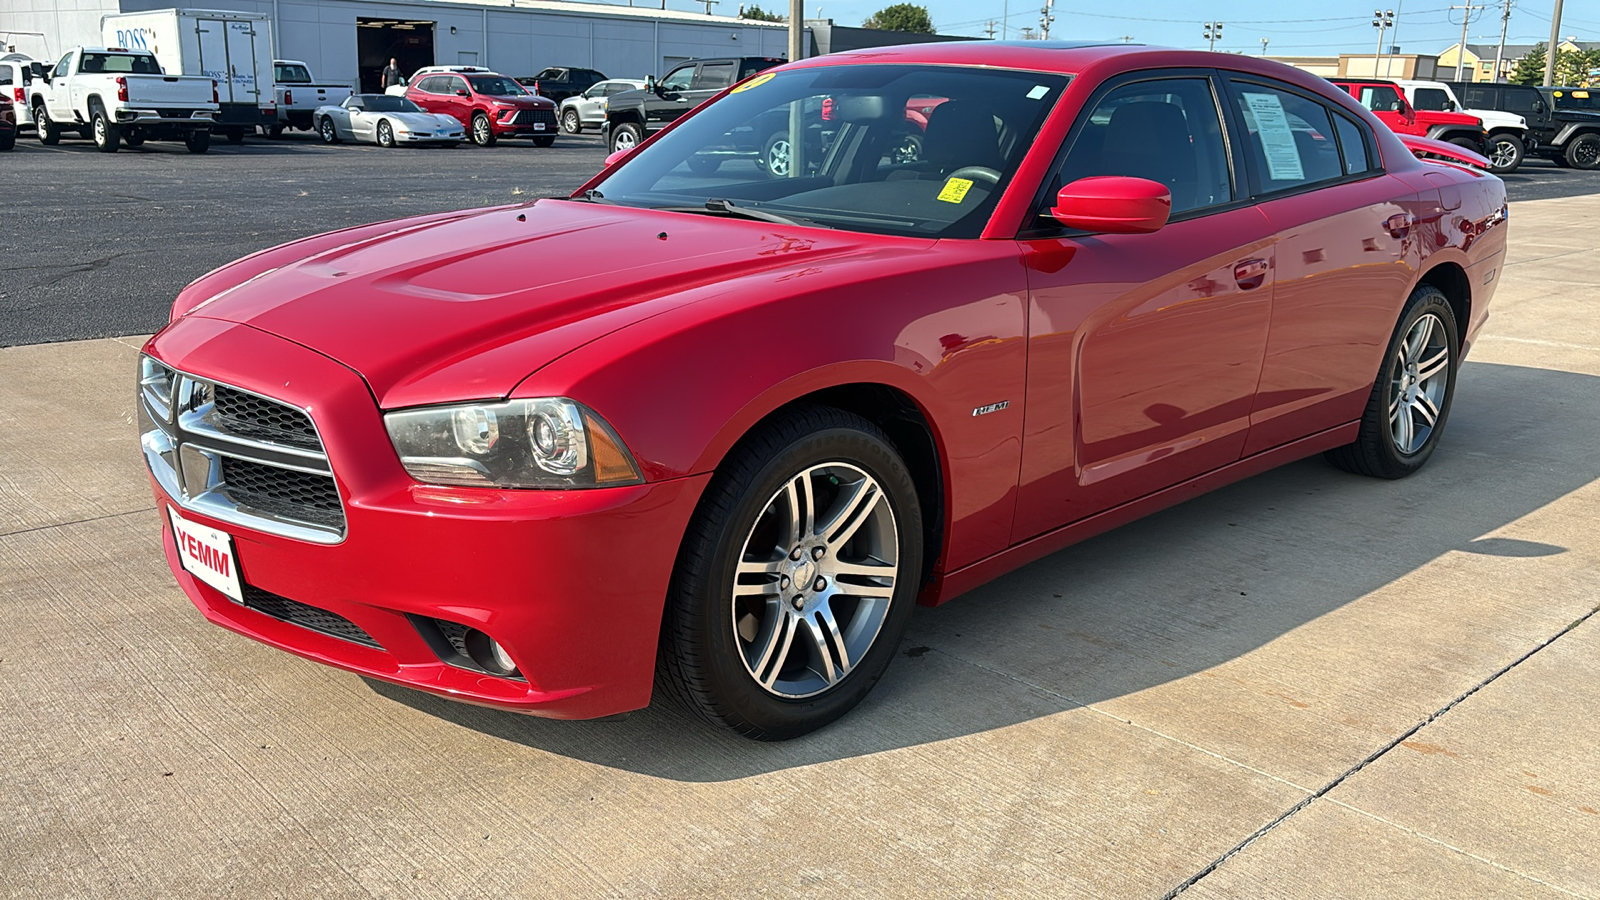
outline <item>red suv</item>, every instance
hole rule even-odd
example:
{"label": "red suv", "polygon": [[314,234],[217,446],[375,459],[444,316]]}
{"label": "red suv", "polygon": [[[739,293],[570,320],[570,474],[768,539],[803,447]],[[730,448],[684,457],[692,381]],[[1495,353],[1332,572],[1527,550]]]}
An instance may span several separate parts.
{"label": "red suv", "polygon": [[551,101],[531,94],[511,78],[499,74],[475,73],[443,73],[428,75],[410,85],[404,95],[426,111],[453,116],[466,127],[470,140],[482,146],[491,146],[501,137],[532,137],[535,145],[545,147],[553,145],[557,131],[555,104]]}
{"label": "red suv", "polygon": [[1481,118],[1457,112],[1420,110],[1413,108],[1397,84],[1389,81],[1370,79],[1331,79],[1333,83],[1356,99],[1396,133],[1427,137],[1456,144],[1486,155],[1486,134]]}

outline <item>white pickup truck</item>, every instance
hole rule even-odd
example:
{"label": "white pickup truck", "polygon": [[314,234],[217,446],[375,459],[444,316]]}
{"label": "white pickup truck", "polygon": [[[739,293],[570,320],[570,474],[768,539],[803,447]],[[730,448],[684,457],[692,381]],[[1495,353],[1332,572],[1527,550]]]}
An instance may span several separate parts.
{"label": "white pickup truck", "polygon": [[191,153],[204,153],[209,148],[212,126],[219,109],[215,82],[208,77],[165,75],[152,53],[114,48],[81,47],[70,50],[49,70],[37,63],[29,101],[40,142],[55,145],[67,130],[93,141],[102,152],[115,152],[124,141],[133,148],[148,140],[182,140]]}
{"label": "white pickup truck", "polygon": [[1467,108],[1449,84],[1440,81],[1396,80],[1397,84],[1416,110],[1460,112],[1480,118],[1487,135],[1485,143],[1486,153],[1491,162],[1491,171],[1497,174],[1507,174],[1516,171],[1524,157],[1530,143],[1527,121],[1523,116],[1491,109]]}
{"label": "white pickup truck", "polygon": [[294,60],[273,60],[277,122],[267,127],[270,137],[278,138],[286,127],[302,130],[312,130],[315,110],[323,106],[338,106],[355,92],[349,85],[316,83],[306,63]]}

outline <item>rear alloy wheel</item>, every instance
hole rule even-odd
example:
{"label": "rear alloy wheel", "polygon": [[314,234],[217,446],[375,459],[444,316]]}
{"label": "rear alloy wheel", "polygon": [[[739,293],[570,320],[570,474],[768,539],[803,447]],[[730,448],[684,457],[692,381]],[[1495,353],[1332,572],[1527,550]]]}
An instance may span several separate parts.
{"label": "rear alloy wheel", "polygon": [[581,119],[576,109],[570,108],[563,112],[561,122],[562,126],[562,130],[569,134],[577,134],[581,133],[583,129]]}
{"label": "rear alloy wheel", "polygon": [[1567,145],[1565,153],[1565,161],[1573,167],[1583,170],[1593,170],[1600,167],[1600,134],[1594,133],[1586,133],[1573,138]]}
{"label": "rear alloy wheel", "polygon": [[91,114],[92,140],[98,150],[104,153],[114,153],[120,148],[121,140],[121,134],[117,126],[111,123],[100,105],[96,103]]}
{"label": "rear alloy wheel", "polygon": [[60,139],[60,132],[55,124],[50,120],[44,104],[36,105],[33,111],[36,133],[41,143],[45,145],[50,146],[58,144]]}
{"label": "rear alloy wheel", "polygon": [[1514,135],[1502,133],[1490,136],[1487,147],[1487,155],[1491,164],[1490,171],[1496,174],[1508,174],[1516,171],[1525,156],[1525,148],[1521,140]]}
{"label": "rear alloy wheel", "polygon": [[1451,406],[1460,345],[1457,321],[1446,297],[1438,288],[1424,284],[1414,290],[1401,316],[1362,419],[1355,442],[1329,451],[1324,456],[1335,466],[1355,473],[1389,479],[1401,478],[1422,468],[1437,445]]}
{"label": "rear alloy wheel", "polygon": [[385,148],[394,148],[396,145],[392,127],[387,120],[380,120],[376,130],[376,141],[379,146]]}
{"label": "rear alloy wheel", "polygon": [[321,119],[318,127],[318,131],[324,143],[329,144],[336,144],[340,142],[336,127],[331,118],[325,117]]}
{"label": "rear alloy wheel", "polygon": [[874,424],[855,415],[830,408],[799,409],[748,438],[708,488],[681,551],[663,629],[661,686],[699,714],[758,740],[782,740],[806,734],[843,716],[869,692],[890,662],[908,624],[922,575],[922,520],[916,486],[893,445]]}
{"label": "rear alloy wheel", "polygon": [[471,122],[471,136],[474,143],[484,147],[493,146],[496,142],[496,136],[493,131],[490,121],[487,115],[481,112],[474,115]]}

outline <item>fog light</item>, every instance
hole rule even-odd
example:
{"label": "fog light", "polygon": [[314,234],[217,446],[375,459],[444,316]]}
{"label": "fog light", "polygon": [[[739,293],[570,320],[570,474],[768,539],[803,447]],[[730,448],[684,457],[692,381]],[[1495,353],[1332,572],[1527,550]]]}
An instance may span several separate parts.
{"label": "fog light", "polygon": [[510,677],[518,675],[519,671],[515,663],[503,647],[497,642],[484,633],[475,629],[469,629],[464,636],[464,643],[468,654],[472,661],[486,672],[495,675]]}

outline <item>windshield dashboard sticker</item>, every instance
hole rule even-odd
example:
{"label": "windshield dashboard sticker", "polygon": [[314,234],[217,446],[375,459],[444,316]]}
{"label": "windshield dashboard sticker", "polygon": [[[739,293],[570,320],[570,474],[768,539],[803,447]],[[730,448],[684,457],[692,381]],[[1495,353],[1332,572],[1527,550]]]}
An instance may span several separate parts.
{"label": "windshield dashboard sticker", "polygon": [[974,182],[968,179],[950,178],[946,183],[937,197],[939,201],[961,204]]}
{"label": "windshield dashboard sticker", "polygon": [[1036,100],[1041,99],[1049,93],[1050,87],[1043,85],[1035,85],[1026,95],[1027,99]]}
{"label": "windshield dashboard sticker", "polygon": [[1003,410],[1009,406],[1009,400],[999,402],[976,408],[972,411],[972,416],[976,417]]}
{"label": "windshield dashboard sticker", "polygon": [[775,77],[775,73],[768,72],[758,75],[747,82],[734,88],[730,93],[736,94],[761,86]]}

